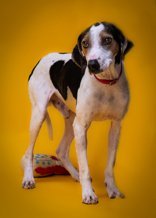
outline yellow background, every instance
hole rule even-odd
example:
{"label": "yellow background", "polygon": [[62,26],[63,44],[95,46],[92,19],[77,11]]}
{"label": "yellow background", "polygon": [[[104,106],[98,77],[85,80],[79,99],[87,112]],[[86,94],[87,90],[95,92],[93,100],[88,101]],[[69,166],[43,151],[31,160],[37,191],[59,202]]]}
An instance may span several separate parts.
{"label": "yellow background", "polygon": [[[156,145],[155,111],[156,69],[156,0],[133,0],[129,1],[123,0],[78,0],[54,1],[43,0],[1,1],[0,12],[0,43],[1,59],[0,76],[1,113],[0,132],[1,136],[0,143],[0,188],[1,192],[0,217],[5,218],[57,217],[90,217],[123,218],[156,217]],[[81,190],[80,185],[67,176],[58,176],[41,179],[37,179],[37,188],[33,190],[25,190],[21,189],[22,174],[19,161],[27,148],[29,136],[28,132],[30,115],[30,105],[27,90],[27,78],[32,69],[39,59],[46,54],[53,51],[70,52],[74,46],[79,33],[91,24],[98,21],[108,21],[116,23],[136,46],[127,56],[125,61],[131,92],[131,101],[128,113],[123,122],[123,126],[115,171],[117,183],[126,196],[125,200],[119,199],[109,200],[103,183],[103,171],[106,164],[107,140],[109,122],[103,122],[93,123],[88,133],[89,143],[88,149],[89,163],[93,180],[93,185],[99,198],[99,204],[92,206],[82,205],[81,200]],[[35,153],[54,153],[62,135],[64,126],[62,118],[55,109],[49,108],[54,128],[54,141],[49,141],[45,124],[42,129],[35,148]],[[74,164],[77,165],[75,150],[73,142],[71,152],[71,158]]]}

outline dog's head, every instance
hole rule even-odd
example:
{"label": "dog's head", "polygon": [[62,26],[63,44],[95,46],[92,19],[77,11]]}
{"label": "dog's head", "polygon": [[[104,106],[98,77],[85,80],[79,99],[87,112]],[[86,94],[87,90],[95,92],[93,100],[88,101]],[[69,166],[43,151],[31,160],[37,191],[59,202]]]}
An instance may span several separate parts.
{"label": "dog's head", "polygon": [[108,70],[112,64],[120,64],[122,60],[123,60],[126,53],[132,48],[133,44],[130,40],[126,39],[120,29],[119,29],[114,25],[110,23],[105,22],[101,22],[93,25],[88,28],[79,35],[77,44],[74,49],[72,55],[73,60],[77,64],[82,68],[88,67],[90,73],[97,74],[104,72]]}

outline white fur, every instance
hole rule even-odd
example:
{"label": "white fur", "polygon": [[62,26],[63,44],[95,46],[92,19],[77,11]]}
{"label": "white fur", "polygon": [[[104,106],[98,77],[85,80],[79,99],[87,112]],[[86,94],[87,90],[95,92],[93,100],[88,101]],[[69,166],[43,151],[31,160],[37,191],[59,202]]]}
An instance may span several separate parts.
{"label": "white fur", "polygon": [[[120,123],[127,109],[129,97],[128,93],[128,89],[127,84],[125,87],[125,76],[123,75],[119,82],[112,86],[104,85],[98,82],[94,77],[90,75],[87,69],[81,83],[81,87],[78,92],[78,98],[76,110],[76,118],[74,122],[74,131],[76,142],[76,147],[79,163],[79,168],[80,180],[82,187],[82,191],[83,201],[86,203],[97,203],[97,198],[92,190],[91,185],[90,176],[86,156],[87,158],[86,149],[86,133],[91,121],[96,120],[100,120],[111,119],[113,127],[117,122],[116,128],[118,128],[117,123],[120,127]],[[116,187],[114,179],[113,170],[113,165],[115,158],[119,135],[117,134],[114,138],[115,132],[114,128],[109,138],[109,155],[108,162],[106,168],[106,174],[105,183],[107,183],[107,189],[109,197],[123,196]],[[125,95],[122,93],[127,93]],[[88,195],[85,193],[90,193]]]}
{"label": "white fur", "polygon": [[101,46],[100,39],[100,35],[101,31],[104,31],[105,29],[104,25],[100,24],[101,25],[91,27],[90,32],[91,47],[92,48],[88,49],[88,52],[86,56],[87,62],[90,60],[97,59],[100,65],[100,68],[104,71],[108,68],[113,61],[113,56],[111,51],[110,50],[106,50],[105,48]]}

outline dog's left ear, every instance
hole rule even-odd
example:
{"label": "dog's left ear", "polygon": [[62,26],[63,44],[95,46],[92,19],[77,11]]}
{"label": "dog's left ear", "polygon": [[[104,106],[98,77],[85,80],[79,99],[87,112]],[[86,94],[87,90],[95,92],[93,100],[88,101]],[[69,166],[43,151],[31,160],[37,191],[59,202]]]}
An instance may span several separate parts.
{"label": "dog's left ear", "polygon": [[119,50],[117,56],[116,54],[115,62],[119,64],[121,61],[130,50],[133,46],[133,43],[129,40],[126,39],[126,38],[120,29],[113,24],[108,23],[110,24],[104,22],[104,24],[106,27],[107,28],[107,32],[113,35],[114,39],[115,39],[119,46]]}
{"label": "dog's left ear", "polygon": [[122,55],[125,56],[131,49],[134,45],[132,41],[125,39],[123,44],[121,45]]}

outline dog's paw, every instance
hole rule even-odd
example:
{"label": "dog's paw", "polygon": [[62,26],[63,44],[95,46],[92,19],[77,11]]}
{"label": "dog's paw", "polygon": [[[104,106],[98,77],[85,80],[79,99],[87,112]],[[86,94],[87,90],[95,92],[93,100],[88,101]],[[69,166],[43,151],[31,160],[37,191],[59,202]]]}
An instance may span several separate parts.
{"label": "dog's paw", "polygon": [[113,199],[118,197],[123,198],[125,198],[125,195],[119,191],[119,189],[114,185],[110,185],[106,183],[105,183],[108,195],[110,199]]}
{"label": "dog's paw", "polygon": [[82,202],[85,204],[97,204],[98,202],[98,198],[94,192],[93,190],[86,190],[88,191],[84,191],[82,195]]}
{"label": "dog's paw", "polygon": [[30,179],[24,179],[22,183],[22,187],[25,189],[31,189],[35,188],[35,182],[34,178]]}

